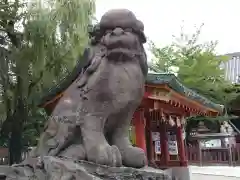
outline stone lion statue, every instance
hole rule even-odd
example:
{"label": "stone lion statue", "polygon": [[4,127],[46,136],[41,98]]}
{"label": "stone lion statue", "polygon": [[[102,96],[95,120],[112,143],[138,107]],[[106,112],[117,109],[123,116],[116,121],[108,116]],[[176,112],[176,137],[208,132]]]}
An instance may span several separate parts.
{"label": "stone lion statue", "polygon": [[134,112],[141,102],[144,92],[145,77],[148,69],[147,64],[147,60],[143,45],[146,41],[143,23],[136,19],[135,15],[130,11],[125,9],[118,9],[116,10],[111,10],[104,14],[99,24],[95,26],[90,33],[91,41],[90,46],[85,51],[85,55],[87,62],[72,83],[65,89],[63,94],[52,112],[47,124],[40,138],[38,145],[35,150],[31,152],[31,157],[56,156],[90,161],[99,164],[111,166],[124,166],[140,168],[146,165],[146,159],[144,151],[137,147],[133,147],[129,141],[128,132],[132,117]]}

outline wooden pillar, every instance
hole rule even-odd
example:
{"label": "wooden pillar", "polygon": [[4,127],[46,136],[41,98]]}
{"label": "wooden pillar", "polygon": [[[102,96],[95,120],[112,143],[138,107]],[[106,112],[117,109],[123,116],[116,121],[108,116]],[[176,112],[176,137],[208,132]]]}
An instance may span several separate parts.
{"label": "wooden pillar", "polygon": [[134,113],[134,122],[136,138],[136,146],[143,149],[146,155],[147,153],[146,147],[145,132],[144,112],[143,110],[139,110]]}
{"label": "wooden pillar", "polygon": [[145,115],[146,120],[145,118],[146,124],[145,130],[146,136],[146,141],[147,157],[149,162],[151,163],[153,159],[153,142],[152,138],[151,125],[151,121],[152,119],[150,117],[150,112],[146,112],[146,117]]}
{"label": "wooden pillar", "polygon": [[162,112],[159,113],[161,113],[160,116],[161,120],[160,129],[160,135],[161,151],[161,156],[162,162],[164,162],[163,166],[168,167],[168,163],[170,159],[168,148],[168,141],[167,128],[166,123],[167,119],[164,117]]}
{"label": "wooden pillar", "polygon": [[185,145],[183,137],[182,130],[183,127],[179,118],[177,118],[176,127],[177,125],[176,130],[176,136],[177,140],[178,152],[180,160],[180,166],[187,166],[187,161],[185,149]]}

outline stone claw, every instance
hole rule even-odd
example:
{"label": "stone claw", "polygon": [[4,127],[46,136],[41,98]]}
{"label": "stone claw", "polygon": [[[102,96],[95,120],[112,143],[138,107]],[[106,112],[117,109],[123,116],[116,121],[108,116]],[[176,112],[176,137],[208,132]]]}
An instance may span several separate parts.
{"label": "stone claw", "polygon": [[122,164],[122,160],[121,155],[119,149],[115,146],[111,146],[107,144],[108,145],[99,145],[98,147],[94,148],[91,150],[87,152],[87,157],[88,161],[90,161],[98,164],[105,165],[113,167],[121,166]]}
{"label": "stone claw", "polygon": [[123,165],[127,166],[128,167],[140,168],[144,167],[147,163],[147,159],[145,153],[142,149],[137,147],[129,146],[129,147],[122,149],[121,150]]}
{"label": "stone claw", "polygon": [[85,160],[86,158],[86,153],[85,149],[82,144],[80,144],[74,145],[74,144],[70,146],[65,150],[59,154],[59,156],[67,158],[70,158],[76,160]]}
{"label": "stone claw", "polygon": [[112,157],[112,163],[114,167],[118,167],[122,166],[122,159],[119,149],[118,150],[117,146],[113,145],[114,146],[111,146],[112,155],[111,153]]}

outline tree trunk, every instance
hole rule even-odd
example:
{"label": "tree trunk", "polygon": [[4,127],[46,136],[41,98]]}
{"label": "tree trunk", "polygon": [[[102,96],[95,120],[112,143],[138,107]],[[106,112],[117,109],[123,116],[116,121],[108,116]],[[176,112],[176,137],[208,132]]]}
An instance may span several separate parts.
{"label": "tree trunk", "polygon": [[21,162],[22,146],[22,126],[20,121],[15,118],[13,123],[11,135],[9,141],[9,164],[11,165],[15,163],[19,163]]}
{"label": "tree trunk", "polygon": [[11,131],[11,135],[9,141],[9,164],[12,165],[12,164],[21,162],[22,158],[21,157],[23,147],[22,144],[22,138],[23,126],[24,122],[26,122],[28,118],[27,108],[27,103],[26,99],[24,95],[23,81],[21,77],[19,75],[17,78],[17,86],[15,94],[16,99],[15,101],[15,105],[12,122]]}

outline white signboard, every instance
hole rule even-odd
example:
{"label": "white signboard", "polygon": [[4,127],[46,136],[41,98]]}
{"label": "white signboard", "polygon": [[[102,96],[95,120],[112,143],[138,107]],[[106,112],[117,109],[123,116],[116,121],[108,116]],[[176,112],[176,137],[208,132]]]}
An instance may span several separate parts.
{"label": "white signboard", "polygon": [[212,139],[214,140],[210,140],[204,141],[203,140],[200,142],[200,146],[202,147],[209,148],[213,148],[211,147],[216,148],[220,148],[221,146],[221,140],[219,139]]}
{"label": "white signboard", "polygon": [[[168,150],[170,155],[178,155],[178,150],[176,138],[176,135],[168,135]],[[156,154],[160,154],[161,152],[160,136],[160,133],[158,132],[152,132],[152,138],[155,144],[155,152]]]}
{"label": "white signboard", "polygon": [[168,146],[169,154],[172,155],[178,155],[178,151],[177,142],[175,141],[168,141]]}
{"label": "white signboard", "polygon": [[[178,155],[178,153],[177,142],[175,141],[169,141],[168,144],[168,150],[170,155]],[[160,141],[155,141],[155,153],[157,154],[161,154],[161,146]]]}
{"label": "white signboard", "polygon": [[161,154],[161,147],[160,140],[156,141],[155,142],[155,153],[157,154]]}

